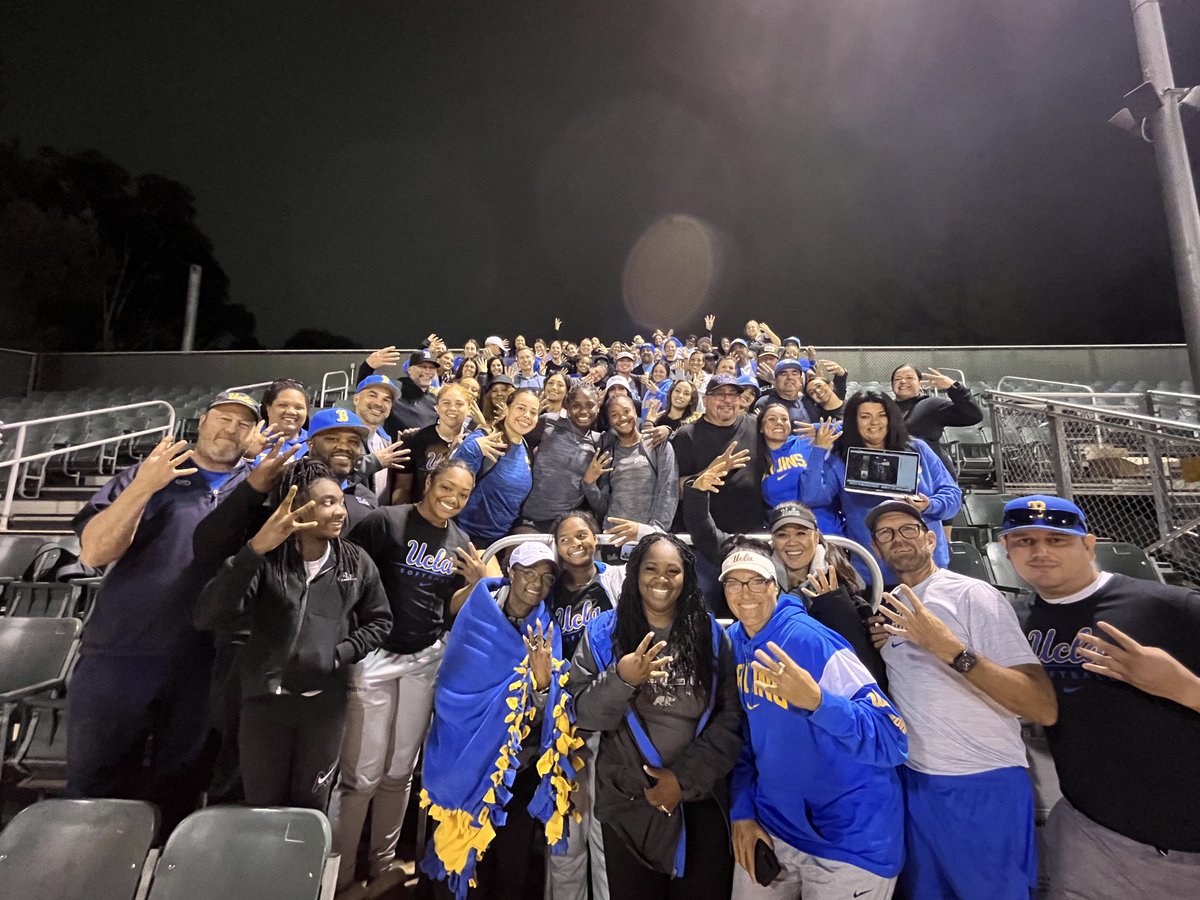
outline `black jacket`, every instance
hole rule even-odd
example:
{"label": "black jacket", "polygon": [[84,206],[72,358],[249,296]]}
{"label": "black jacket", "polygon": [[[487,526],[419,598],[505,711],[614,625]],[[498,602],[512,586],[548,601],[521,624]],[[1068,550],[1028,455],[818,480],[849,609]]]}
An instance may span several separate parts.
{"label": "black jacket", "polygon": [[[871,614],[870,603],[843,583],[834,591],[811,598],[799,591],[789,591],[783,580],[785,570],[776,559],[776,564],[781,592],[787,591],[802,601],[811,616],[818,622],[841,636],[849,645],[880,686],[887,689],[886,667],[879,653],[872,644],[865,618]],[[712,518],[709,508],[709,492],[696,490],[688,483],[683,488],[682,505],[685,524],[697,553],[719,568],[721,560],[720,547],[731,535],[720,530]]]}
{"label": "black jacket", "polygon": [[[646,763],[624,717],[638,690],[624,683],[617,673],[615,660],[604,672],[598,670],[586,632],[573,658],[568,689],[575,696],[577,728],[602,733],[595,762],[596,780],[595,811],[598,819],[626,836],[636,836],[630,849],[648,867],[670,874],[683,818],[682,814],[667,816],[647,802],[642,790],[653,783],[642,769]],[[686,751],[669,765],[680,785],[684,802],[714,798],[727,814],[730,806],[728,779],[743,745],[742,718],[732,647],[728,635],[722,634],[717,676],[715,705],[708,722]]]}
{"label": "black jacket", "polygon": [[979,424],[983,419],[983,412],[975,401],[970,390],[956,381],[946,392],[947,396],[943,397],[922,393],[914,397],[896,402],[903,414],[910,435],[925,441],[942,460],[951,473],[956,471],[948,454],[940,443],[945,427],[963,427]]}
{"label": "black jacket", "polygon": [[[400,387],[402,396],[393,400],[392,411],[384,422],[383,429],[394,438],[403,430],[424,427],[435,423],[438,419],[436,408],[436,399],[433,394],[422,389],[406,375],[395,380]],[[358,376],[359,381],[375,373],[374,369],[364,361],[359,367]]]}
{"label": "black jacket", "polygon": [[367,554],[354,545],[344,542],[341,548],[352,556],[354,575],[339,581],[331,554],[310,584],[302,565],[289,561],[281,579],[276,553],[290,552],[283,548],[264,558],[247,545],[227,561],[202,591],[193,615],[193,624],[200,630],[220,629],[223,621],[250,618],[249,637],[239,656],[243,697],[317,690],[344,690],[348,680],[348,667],[378,647],[391,629],[392,615],[375,566]]}

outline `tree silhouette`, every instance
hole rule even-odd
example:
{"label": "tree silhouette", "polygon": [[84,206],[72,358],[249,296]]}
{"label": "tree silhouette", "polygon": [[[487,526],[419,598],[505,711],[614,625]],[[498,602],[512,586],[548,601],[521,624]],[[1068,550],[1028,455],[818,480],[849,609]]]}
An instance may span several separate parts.
{"label": "tree silhouette", "polygon": [[95,149],[68,154],[44,147],[31,157],[24,155],[18,143],[0,144],[0,332],[8,345],[43,350],[146,350],[178,348],[183,326],[184,302],[190,264],[203,266],[196,340],[199,349],[256,347],[253,314],[229,300],[229,280],[215,258],[212,244],[196,224],[195,198],[184,184],[152,173],[135,177]]}

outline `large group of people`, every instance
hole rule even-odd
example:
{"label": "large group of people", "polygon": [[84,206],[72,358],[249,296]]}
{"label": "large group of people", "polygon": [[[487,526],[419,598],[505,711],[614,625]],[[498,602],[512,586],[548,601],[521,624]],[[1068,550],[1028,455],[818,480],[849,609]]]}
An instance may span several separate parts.
{"label": "large group of people", "polygon": [[[963,499],[941,432],[983,419],[969,390],[938,371],[901,363],[890,390],[847,394],[847,369],[754,320],[736,340],[712,335],[703,335],[564,340],[489,337],[454,352],[434,333],[412,354],[388,346],[367,356],[347,404],[314,410],[301,383],[283,378],[257,399],[233,390],[214,396],[192,447],[169,437],[100,490],[75,519],[84,563],[106,569],[69,691],[68,793],[77,797],[148,797],[159,804],[165,831],[203,801],[308,807],[329,812],[342,897],[377,896],[404,878],[396,850],[413,799],[427,809],[433,831],[419,868],[439,896],[515,898],[1030,898],[1039,887],[1051,898],[1200,897],[1200,779],[1187,775],[1200,735],[1200,596],[1189,590],[1099,572],[1084,512],[1067,499],[1031,495],[1008,503],[999,533],[1017,573],[1037,591],[1025,621],[990,584],[948,571],[948,529]],[[1063,787],[1039,854],[1021,722],[1044,726]],[[861,490],[846,466],[859,450],[916,467],[909,491]],[[509,552],[488,549],[508,535],[532,535]],[[882,578],[883,602],[873,609],[870,588]]]}

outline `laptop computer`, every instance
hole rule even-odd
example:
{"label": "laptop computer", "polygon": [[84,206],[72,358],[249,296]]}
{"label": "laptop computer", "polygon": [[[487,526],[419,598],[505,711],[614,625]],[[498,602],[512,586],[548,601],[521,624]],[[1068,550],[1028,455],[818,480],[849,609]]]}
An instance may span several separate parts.
{"label": "laptop computer", "polygon": [[873,495],[881,497],[901,498],[918,494],[919,453],[911,451],[872,450],[860,447],[848,448],[846,456],[844,487],[848,491]]}

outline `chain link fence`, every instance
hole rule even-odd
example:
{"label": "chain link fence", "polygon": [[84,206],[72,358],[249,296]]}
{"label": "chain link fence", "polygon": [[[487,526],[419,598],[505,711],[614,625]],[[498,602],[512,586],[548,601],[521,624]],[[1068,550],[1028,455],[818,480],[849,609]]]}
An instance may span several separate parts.
{"label": "chain link fence", "polygon": [[986,398],[990,411],[999,490],[1009,494],[1050,493],[1074,499],[1088,517],[1093,532],[1104,538],[1135,544],[1191,582],[1200,584],[1200,426],[1193,422],[1154,418],[1128,408],[1065,402],[1019,394],[988,392]]}

